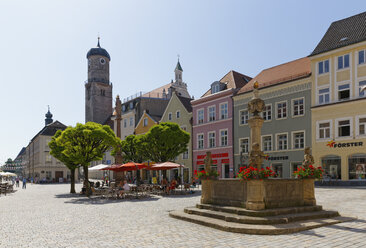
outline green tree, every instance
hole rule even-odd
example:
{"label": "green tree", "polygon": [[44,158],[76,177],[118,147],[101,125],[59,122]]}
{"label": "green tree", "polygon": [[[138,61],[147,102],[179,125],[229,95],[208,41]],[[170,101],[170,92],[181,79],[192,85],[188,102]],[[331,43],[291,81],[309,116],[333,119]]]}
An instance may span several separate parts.
{"label": "green tree", "polygon": [[53,139],[49,142],[49,146],[51,150],[50,153],[51,155],[60,161],[69,169],[71,173],[70,177],[71,181],[70,193],[76,193],[75,190],[75,173],[76,169],[81,165],[77,163],[76,163],[67,156],[64,153],[65,148],[65,144],[60,141],[62,140],[58,138],[62,135],[62,130],[58,130],[52,138]]}
{"label": "green tree", "polygon": [[86,195],[89,196],[88,169],[90,162],[100,160],[102,160],[104,153],[111,148],[115,147],[117,145],[118,139],[114,133],[109,126],[96,123],[92,122],[87,122],[89,123],[83,124],[78,123],[75,127],[69,127],[63,131],[61,135],[57,139],[57,141],[64,145],[64,149],[62,153],[75,164],[79,164],[83,168],[84,174],[84,186],[86,189]]}
{"label": "green tree", "polygon": [[146,160],[143,153],[141,148],[144,144],[143,143],[143,137],[134,135],[128,135],[124,140],[120,142],[119,146],[123,154],[123,158],[124,162],[128,162],[132,161],[135,162],[140,163]]}
{"label": "green tree", "polygon": [[146,134],[140,137],[142,143],[138,146],[144,156],[144,157],[150,159],[151,161],[158,162],[174,161],[177,156],[183,152],[187,151],[187,145],[189,141],[190,137],[189,133],[181,129],[178,124],[174,123],[166,122],[152,127]]}

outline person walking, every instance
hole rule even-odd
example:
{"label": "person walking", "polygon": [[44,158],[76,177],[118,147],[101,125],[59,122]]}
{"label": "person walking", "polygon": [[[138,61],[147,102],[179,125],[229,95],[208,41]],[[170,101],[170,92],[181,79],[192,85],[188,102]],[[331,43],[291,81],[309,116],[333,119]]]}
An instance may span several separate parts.
{"label": "person walking", "polygon": [[22,187],[22,189],[26,189],[26,179],[27,178],[23,177],[23,181],[21,182],[23,182]]}
{"label": "person walking", "polygon": [[18,189],[19,185],[19,177],[17,177],[16,180],[16,186]]}

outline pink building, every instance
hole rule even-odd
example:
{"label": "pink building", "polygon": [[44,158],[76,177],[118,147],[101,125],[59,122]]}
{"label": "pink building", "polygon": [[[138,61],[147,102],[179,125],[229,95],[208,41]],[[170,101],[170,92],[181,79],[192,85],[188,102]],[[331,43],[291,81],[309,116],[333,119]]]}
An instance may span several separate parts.
{"label": "pink building", "polygon": [[222,178],[234,177],[233,144],[233,115],[232,96],[242,87],[252,79],[247,76],[234,71],[229,71],[222,79],[211,84],[211,88],[199,99],[191,101],[193,112],[193,130],[192,134],[193,156],[193,166],[194,170],[202,170],[204,167],[204,160],[207,151],[211,151],[213,163],[213,168],[217,170]]}

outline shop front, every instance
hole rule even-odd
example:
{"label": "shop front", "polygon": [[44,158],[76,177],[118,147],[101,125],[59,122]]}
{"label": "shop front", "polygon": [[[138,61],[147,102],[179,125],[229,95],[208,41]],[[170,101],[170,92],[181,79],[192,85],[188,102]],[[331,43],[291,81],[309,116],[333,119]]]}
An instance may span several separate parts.
{"label": "shop front", "polygon": [[[231,151],[225,152],[226,151],[221,152],[217,151],[217,152],[212,151],[211,158],[212,156],[212,163],[211,170],[215,170],[219,172],[220,176],[220,178],[232,178],[234,174],[233,171],[232,159],[231,155]],[[199,152],[201,153],[196,152],[194,156],[194,165],[196,170],[200,171],[204,170],[205,164],[204,160],[206,156],[205,152]]]}

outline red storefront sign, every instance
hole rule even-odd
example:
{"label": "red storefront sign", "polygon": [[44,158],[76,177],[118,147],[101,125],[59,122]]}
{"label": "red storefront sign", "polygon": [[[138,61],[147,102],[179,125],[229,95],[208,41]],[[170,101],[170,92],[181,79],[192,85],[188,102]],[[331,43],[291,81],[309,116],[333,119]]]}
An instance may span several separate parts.
{"label": "red storefront sign", "polygon": [[221,163],[230,163],[230,160],[228,159],[223,159],[222,158]]}
{"label": "red storefront sign", "polygon": [[[203,161],[197,161],[197,163],[195,164],[199,165],[203,165],[206,163]],[[212,164],[217,164],[217,160],[212,160]]]}
{"label": "red storefront sign", "polygon": [[[211,157],[214,158],[219,158],[228,157],[228,153],[218,153],[216,154],[212,154]],[[203,159],[207,156],[205,155],[199,155],[198,154],[197,159]]]}

